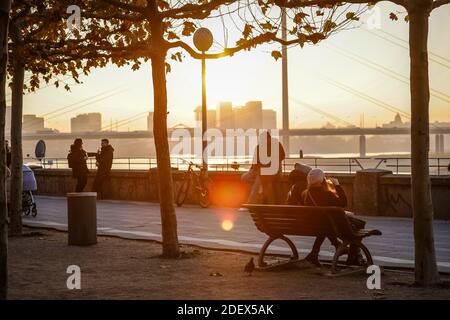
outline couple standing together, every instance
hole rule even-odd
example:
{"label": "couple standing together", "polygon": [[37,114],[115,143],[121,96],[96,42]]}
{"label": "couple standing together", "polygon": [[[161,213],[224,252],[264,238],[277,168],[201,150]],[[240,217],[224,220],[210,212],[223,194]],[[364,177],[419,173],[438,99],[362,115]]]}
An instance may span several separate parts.
{"label": "couple standing together", "polygon": [[93,187],[93,191],[98,193],[99,197],[104,195],[102,195],[103,184],[109,180],[113,159],[114,148],[109,143],[109,139],[101,139],[101,148],[95,153],[89,153],[84,150],[82,138],[77,138],[71,146],[70,151],[67,157],[69,166],[72,170],[72,176],[77,180],[75,192],[82,192],[86,186],[89,170],[87,166],[87,161],[89,156],[95,156],[96,158],[97,171]]}

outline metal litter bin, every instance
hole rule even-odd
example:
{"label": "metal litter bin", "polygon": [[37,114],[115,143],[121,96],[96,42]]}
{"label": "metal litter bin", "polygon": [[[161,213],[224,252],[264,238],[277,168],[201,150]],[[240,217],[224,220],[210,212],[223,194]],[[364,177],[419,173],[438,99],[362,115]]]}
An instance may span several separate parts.
{"label": "metal litter bin", "polygon": [[97,243],[97,227],[96,206],[97,192],[78,192],[73,193],[67,193],[68,229],[68,244],[82,246],[92,245]]}

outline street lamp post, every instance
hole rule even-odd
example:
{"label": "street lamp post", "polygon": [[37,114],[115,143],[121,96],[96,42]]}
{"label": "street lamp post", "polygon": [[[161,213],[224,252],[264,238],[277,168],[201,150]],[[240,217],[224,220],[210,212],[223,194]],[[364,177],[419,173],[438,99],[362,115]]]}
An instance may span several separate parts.
{"label": "street lamp post", "polygon": [[206,90],[206,78],[205,74],[206,66],[205,52],[209,50],[213,42],[213,38],[212,34],[209,29],[205,28],[200,28],[196,30],[193,36],[193,41],[195,46],[198,50],[202,52],[202,164],[205,171],[207,171],[207,157],[205,152],[207,145],[207,141],[205,136],[207,128],[207,113]]}

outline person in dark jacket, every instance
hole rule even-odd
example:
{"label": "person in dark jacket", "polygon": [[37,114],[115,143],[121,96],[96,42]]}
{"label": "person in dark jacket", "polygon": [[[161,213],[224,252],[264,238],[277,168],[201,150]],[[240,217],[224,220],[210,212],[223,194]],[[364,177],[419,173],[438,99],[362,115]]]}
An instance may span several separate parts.
{"label": "person in dark jacket", "polygon": [[286,203],[290,205],[295,205],[299,203],[301,194],[307,187],[307,176],[309,172],[312,168],[306,165],[299,163],[295,163],[294,168],[289,174],[288,179],[291,187],[288,193]]}
{"label": "person in dark jacket", "polygon": [[110,177],[110,173],[112,165],[114,148],[109,144],[109,139],[101,139],[101,149],[97,153],[96,158],[97,168],[97,172],[94,183],[94,189],[97,193],[99,198],[103,196],[102,192],[104,183],[108,181]]}
{"label": "person in dark jacket", "polygon": [[[343,189],[340,185],[338,179],[326,179],[324,172],[320,169],[312,169],[307,176],[307,181],[308,185],[307,189],[303,191],[300,197],[300,205],[309,206],[324,206],[341,207],[343,208],[347,206],[347,198]],[[321,266],[318,258],[321,246],[326,238],[324,237],[317,237],[314,243],[312,250],[305,259],[318,266]],[[347,264],[362,264],[362,257],[357,247],[351,246],[348,253]],[[342,243],[335,237],[328,237],[333,246],[337,249]],[[353,225],[364,224],[363,221],[352,217],[350,212],[347,217],[350,221],[354,220]]]}
{"label": "person in dark jacket", "polygon": [[73,177],[77,179],[77,182],[75,192],[82,192],[87,184],[87,176],[89,172],[87,165],[88,156],[86,152],[83,148],[83,142],[81,138],[77,138],[71,146],[71,148],[67,158],[68,159],[69,167],[72,168],[72,173]]}

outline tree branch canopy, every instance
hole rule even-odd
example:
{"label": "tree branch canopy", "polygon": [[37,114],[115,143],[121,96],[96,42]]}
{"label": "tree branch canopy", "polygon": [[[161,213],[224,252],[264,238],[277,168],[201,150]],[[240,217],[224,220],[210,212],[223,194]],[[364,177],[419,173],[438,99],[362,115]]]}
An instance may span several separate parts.
{"label": "tree branch canopy", "polygon": [[437,0],[433,2],[432,8],[433,10],[440,7],[441,6],[448,4],[450,4],[450,0]]}
{"label": "tree branch canopy", "polygon": [[[315,6],[324,7],[328,6],[332,6],[345,3],[352,4],[367,4],[371,3],[374,4],[379,2],[386,1],[391,2],[404,7],[406,6],[406,0],[377,0],[373,1],[367,0],[273,0],[273,3],[280,7],[289,8],[297,8]],[[448,1],[444,0],[442,1]]]}
{"label": "tree branch canopy", "polygon": [[100,0],[100,1],[116,7],[122,9],[126,10],[140,13],[144,13],[146,11],[146,7],[135,5],[128,3],[123,2],[119,0]]}
{"label": "tree branch canopy", "polygon": [[254,37],[235,47],[229,48],[225,48],[223,52],[211,54],[203,54],[195,50],[190,46],[186,43],[182,41],[169,42],[168,48],[173,48],[180,47],[190,54],[190,56],[195,59],[216,59],[228,56],[231,56],[240,51],[248,50],[258,45],[263,44],[269,42],[276,42],[283,45],[290,45],[299,43],[299,39],[285,40],[277,37],[276,33],[268,32]]}
{"label": "tree branch canopy", "polygon": [[189,3],[179,7],[163,11],[161,14],[161,17],[166,18],[198,18],[202,19],[207,17],[212,11],[223,5],[231,4],[237,1],[234,0],[209,0],[211,1],[200,4]]}

